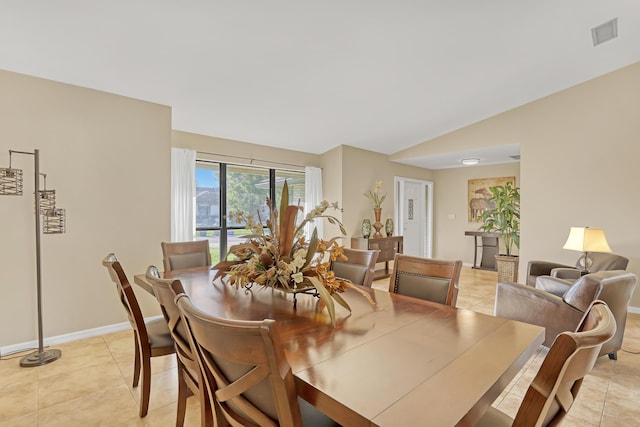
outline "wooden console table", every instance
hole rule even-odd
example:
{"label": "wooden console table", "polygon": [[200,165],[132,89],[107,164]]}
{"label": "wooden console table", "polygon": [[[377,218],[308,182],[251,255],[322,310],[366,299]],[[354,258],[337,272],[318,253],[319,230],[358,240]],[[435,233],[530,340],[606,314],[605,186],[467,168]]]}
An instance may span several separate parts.
{"label": "wooden console table", "polygon": [[351,237],[351,248],[355,249],[372,250],[379,250],[378,263],[384,262],[385,266],[384,270],[377,270],[374,276],[374,280],[390,276],[389,261],[393,261],[396,253],[403,253],[403,236],[390,236],[392,237],[369,238],[365,238]]}
{"label": "wooden console table", "polygon": [[[465,235],[474,237],[474,243],[475,247],[474,254],[474,262],[472,268],[477,269],[492,270],[497,271],[495,257],[498,253],[499,243],[499,234],[497,233],[474,231],[466,231]],[[481,248],[481,257],[480,266],[477,265],[478,251]],[[478,237],[482,238],[480,244],[478,244]]]}

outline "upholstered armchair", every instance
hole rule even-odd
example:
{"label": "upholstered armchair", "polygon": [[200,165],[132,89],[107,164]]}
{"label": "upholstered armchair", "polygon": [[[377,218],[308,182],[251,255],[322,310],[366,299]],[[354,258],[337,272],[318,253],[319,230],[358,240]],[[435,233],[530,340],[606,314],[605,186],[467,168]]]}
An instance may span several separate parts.
{"label": "upholstered armchair", "polygon": [[603,345],[599,355],[608,354],[610,359],[617,359],[617,350],[621,349],[626,322],[628,304],[638,279],[635,274],[621,270],[614,270],[587,274],[579,279],[561,296],[557,296],[539,289],[519,284],[502,282],[497,285],[494,315],[545,327],[545,338],[544,345],[550,347],[558,333],[566,331],[574,331],[591,302],[597,299],[605,301],[611,310],[616,320],[617,330],[613,338]]}
{"label": "upholstered armchair", "polygon": [[[533,287],[536,285],[536,280],[538,276],[551,276],[566,280],[574,281],[580,278],[583,268],[579,259],[574,266],[545,261],[529,261],[527,271],[527,285]],[[591,262],[588,269],[592,273],[600,271],[615,270],[626,270],[628,263],[628,259],[622,256],[610,253],[594,252],[589,252],[588,257]]]}

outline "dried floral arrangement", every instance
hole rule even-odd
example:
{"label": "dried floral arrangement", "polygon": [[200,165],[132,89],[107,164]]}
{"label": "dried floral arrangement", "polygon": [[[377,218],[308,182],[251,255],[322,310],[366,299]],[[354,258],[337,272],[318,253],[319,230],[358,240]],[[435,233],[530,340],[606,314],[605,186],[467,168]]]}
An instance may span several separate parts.
{"label": "dried floral arrangement", "polygon": [[379,209],[382,203],[386,198],[387,193],[381,194],[382,190],[382,181],[376,181],[374,185],[374,189],[370,190],[366,193],[363,193],[363,195],[371,200],[374,204],[374,208]]}
{"label": "dried floral arrangement", "polygon": [[351,312],[349,305],[339,294],[349,288],[355,289],[367,298],[371,304],[376,306],[369,294],[345,279],[338,278],[330,269],[331,261],[347,259],[343,252],[344,246],[340,246],[337,241],[340,237],[325,241],[317,237],[316,227],[308,241],[304,234],[304,226],[311,221],[325,218],[332,224],[338,225],[343,236],[347,234],[340,220],[327,212],[329,209],[340,210],[338,204],[323,201],[306,215],[300,224],[296,226],[296,219],[301,206],[289,205],[288,185],[285,180],[279,210],[275,209],[268,197],[266,203],[269,209],[269,218],[265,220],[266,228],[258,211],[257,218],[253,215],[238,211],[230,214],[238,223],[244,223],[252,233],[246,236],[247,242],[230,247],[227,258],[213,267],[218,270],[215,277],[237,287],[250,287],[255,284],[278,289],[288,292],[302,292],[314,289],[320,299],[320,309],[326,308],[333,324],[335,325],[335,301]]}

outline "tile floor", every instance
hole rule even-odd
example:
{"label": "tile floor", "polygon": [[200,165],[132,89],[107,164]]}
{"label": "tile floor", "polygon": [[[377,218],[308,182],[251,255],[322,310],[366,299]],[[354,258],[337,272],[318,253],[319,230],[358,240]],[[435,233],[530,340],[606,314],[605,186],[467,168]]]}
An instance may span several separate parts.
{"label": "tile floor", "polygon": [[[0,360],[0,427],[45,426],[174,426],[177,394],[175,360],[173,356],[152,358],[153,371],[149,415],[143,419],[138,418],[138,391],[130,386],[132,372],[133,344],[130,330],[55,346],[63,351],[63,358],[49,365],[35,368],[19,368],[19,356]],[[640,355],[621,351],[616,362],[604,357],[600,358],[591,374],[585,379],[581,393],[562,426],[640,426]],[[458,306],[489,314],[493,309],[496,275],[492,272],[475,270],[465,267],[461,276]],[[542,347],[530,360],[494,404],[506,413],[514,415],[525,391],[546,353]],[[630,351],[640,352],[640,315],[629,315],[623,348]],[[191,397],[188,404],[186,426],[199,426],[199,406],[196,398]],[[379,289],[387,289],[387,280],[380,280],[373,285]]]}

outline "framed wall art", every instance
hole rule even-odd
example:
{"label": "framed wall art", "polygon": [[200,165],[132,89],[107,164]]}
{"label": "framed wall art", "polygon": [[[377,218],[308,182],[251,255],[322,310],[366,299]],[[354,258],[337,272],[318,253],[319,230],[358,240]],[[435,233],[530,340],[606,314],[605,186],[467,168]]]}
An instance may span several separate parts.
{"label": "framed wall art", "polygon": [[489,200],[492,196],[489,188],[495,186],[504,185],[510,182],[515,186],[515,176],[509,177],[468,179],[468,222],[480,222],[480,218],[482,214],[487,208],[491,207]]}

